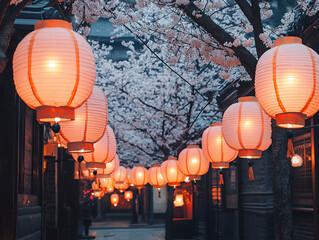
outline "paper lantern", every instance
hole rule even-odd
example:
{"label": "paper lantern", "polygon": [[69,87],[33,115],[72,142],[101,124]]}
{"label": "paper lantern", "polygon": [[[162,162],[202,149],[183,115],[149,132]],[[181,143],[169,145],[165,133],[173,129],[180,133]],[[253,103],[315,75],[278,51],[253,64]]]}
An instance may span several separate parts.
{"label": "paper lantern", "polygon": [[184,203],[183,194],[176,194],[174,202],[174,207],[180,207],[184,206]]}
{"label": "paper lantern", "polygon": [[317,53],[303,44],[301,39],[297,37],[286,37],[275,40],[275,47],[264,53],[260,58],[257,64],[255,82],[255,87],[256,95],[260,104],[266,113],[273,118],[275,118],[278,126],[286,128],[302,128],[305,124],[305,119],[314,115],[319,110],[319,57]]}
{"label": "paper lantern", "polygon": [[190,145],[180,153],[178,159],[178,166],[180,170],[192,180],[200,180],[200,175],[202,175],[206,174],[209,169],[209,164],[208,160],[205,159],[202,149],[200,149],[198,145]]}
{"label": "paper lantern", "polygon": [[117,194],[113,194],[110,196],[111,204],[115,205],[113,206],[116,207],[118,205],[119,201],[119,195]]}
{"label": "paper lantern", "polygon": [[295,154],[291,159],[291,163],[292,167],[299,167],[303,165],[303,160],[301,156],[297,154]]}
{"label": "paper lantern", "polygon": [[121,166],[117,169],[117,170],[113,172],[111,176],[114,182],[119,183],[124,183],[122,182],[126,181],[127,177],[127,169],[125,167]]}
{"label": "paper lantern", "polygon": [[114,186],[112,186],[107,188],[106,187],[106,192],[109,193],[115,192],[114,191]]}
{"label": "paper lantern", "polygon": [[[85,163],[83,163],[83,162],[79,164],[80,163],[76,162],[78,166],[77,171],[79,172],[76,174],[79,174],[79,176],[82,175],[81,178],[82,179],[89,179],[90,177],[90,170],[87,168]],[[82,174],[80,172],[81,170]],[[94,177],[93,173],[92,174]]]}
{"label": "paper lantern", "polygon": [[125,181],[123,182],[115,182],[114,184],[114,188],[118,189],[121,193],[124,192],[128,187],[129,189],[129,184]]}
{"label": "paper lantern", "polygon": [[81,162],[80,164],[79,162],[75,161],[74,172],[75,179],[94,179],[95,177],[93,173],[94,172],[90,172],[90,169],[87,168],[85,163]]}
{"label": "paper lantern", "polygon": [[132,181],[135,186],[139,189],[144,187],[148,182],[149,177],[148,176],[148,171],[143,167],[145,166],[138,164],[140,165],[136,165],[132,170]]}
{"label": "paper lantern", "polygon": [[156,187],[158,191],[158,195],[159,199],[161,197],[161,193],[160,191],[166,183],[166,182],[161,172],[160,168],[160,164],[155,164],[148,170],[149,174],[149,181],[150,185],[152,185],[155,189]]}
{"label": "paper lantern", "polygon": [[116,153],[116,141],[114,133],[111,127],[107,126],[107,127],[103,136],[98,142],[94,143],[94,152],[88,153],[73,153],[72,155],[75,160],[81,155],[84,157],[84,162],[90,162],[95,163],[96,168],[105,168],[105,163],[112,161],[115,157]]}
{"label": "paper lantern", "polygon": [[107,124],[107,100],[102,90],[98,87],[94,86],[92,94],[86,102],[79,107],[75,109],[75,120],[68,122],[61,122],[60,124],[61,128],[60,132],[63,137],[68,142],[67,146],[70,153],[79,153],[92,152],[94,149],[92,144],[98,141],[103,137],[105,132]]}
{"label": "paper lantern", "polygon": [[92,184],[92,189],[95,190],[100,190],[101,189],[99,185],[99,182],[98,184],[95,180]]}
{"label": "paper lantern", "polygon": [[185,177],[186,177],[180,170],[178,166],[178,162],[176,157],[169,157],[168,160],[164,161],[161,165],[160,170],[164,179],[168,184],[169,186],[173,186],[175,187],[180,185],[180,182],[184,181]]}
{"label": "paper lantern", "polygon": [[257,101],[256,97],[242,97],[238,99],[238,103],[232,104],[225,112],[223,116],[222,125],[222,130],[224,138],[228,145],[233,148],[239,150],[238,156],[241,158],[250,158],[248,159],[260,158],[262,154],[262,151],[266,150],[271,144],[271,118],[265,114],[261,107]]}
{"label": "paper lantern", "polygon": [[[103,169],[97,169],[97,174],[102,176],[106,178],[107,178],[111,177],[111,174],[119,168],[120,161],[118,157],[118,155],[116,155],[114,159],[112,161],[105,164],[105,168]],[[91,163],[86,163],[86,165],[90,164]]]}
{"label": "paper lantern", "polygon": [[149,174],[149,181],[150,185],[151,185],[155,188],[159,189],[163,188],[163,187],[166,183],[166,182],[161,172],[160,168],[160,164],[155,164],[148,170]]}
{"label": "paper lantern", "polygon": [[102,199],[100,198],[104,197],[105,193],[102,189],[101,191],[94,191],[94,197],[99,198],[97,199]]}
{"label": "paper lantern", "polygon": [[213,123],[212,125],[205,130],[202,136],[202,147],[203,153],[205,157],[208,161],[212,162],[212,168],[229,168],[229,162],[233,161],[237,157],[238,153],[238,151],[228,145],[224,139],[224,138],[222,134],[222,123]]}
{"label": "paper lantern", "polygon": [[41,122],[69,121],[74,119],[74,109],[83,104],[91,94],[96,76],[95,69],[95,61],[93,53],[90,46],[81,35],[73,31],[70,23],[62,20],[44,20],[36,23],[34,31],[30,33],[21,41],[17,47],[13,57],[13,73],[15,86],[18,94],[27,105],[37,111],[37,120]]}
{"label": "paper lantern", "polygon": [[127,201],[131,201],[129,200],[133,199],[133,192],[131,191],[125,191],[124,193],[124,197]]}
{"label": "paper lantern", "polygon": [[96,177],[97,180],[99,181],[100,185],[102,188],[107,188],[105,189],[112,187],[113,185],[114,184],[112,179],[110,178],[101,177],[101,175],[97,174]]}
{"label": "paper lantern", "polygon": [[126,182],[127,180],[127,182],[130,186],[134,186],[133,180],[132,177],[133,177],[132,173],[132,169],[128,168],[127,169],[127,173],[128,171]]}

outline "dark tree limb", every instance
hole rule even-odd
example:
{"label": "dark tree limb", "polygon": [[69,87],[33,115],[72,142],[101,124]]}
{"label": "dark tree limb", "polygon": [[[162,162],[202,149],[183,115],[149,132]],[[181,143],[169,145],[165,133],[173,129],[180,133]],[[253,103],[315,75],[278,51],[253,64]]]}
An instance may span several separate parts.
{"label": "dark tree limb", "polygon": [[235,0],[235,1],[242,11],[250,23],[253,24],[253,18],[251,5],[245,0]]}
{"label": "dark tree limb", "polygon": [[168,193],[167,204],[167,208],[165,218],[165,239],[168,240],[173,240],[173,215],[174,207],[173,203],[174,199],[174,190],[176,190],[172,187],[168,186],[167,189]]}
{"label": "dark tree limb", "polygon": [[5,16],[5,14],[9,6],[10,6],[10,1],[12,0],[0,0],[0,27]]}
{"label": "dark tree limb", "polygon": [[14,6],[7,7],[7,9],[4,14],[5,15],[2,20],[0,28],[0,73],[3,72],[4,68],[6,67],[7,59],[6,52],[9,46],[11,38],[14,28],[14,22],[16,18],[24,7],[25,7],[32,1],[30,0],[24,0],[18,4]]}
{"label": "dark tree limb", "polygon": [[267,51],[267,48],[259,37],[262,32],[263,34],[263,28],[261,20],[260,9],[259,4],[259,0],[252,0],[252,23],[251,21],[254,31],[254,36],[257,54],[258,58],[266,51]]}
{"label": "dark tree limb", "polygon": [[274,219],[274,224],[275,240],[292,240],[292,233],[293,229],[292,224],[292,213],[291,190],[291,165],[289,160],[286,155],[287,153],[287,144],[288,138],[286,134],[286,129],[281,128],[277,126],[274,120],[272,120],[272,159],[273,187]]}
{"label": "dark tree limb", "polygon": [[[187,16],[191,18],[196,24],[202,28],[214,38],[219,44],[223,46],[227,42],[232,42],[234,41],[233,37],[217,24],[207,15],[198,8],[194,3],[191,2],[186,5],[178,5],[179,8],[185,12]],[[255,72],[255,68],[257,63],[257,59],[243,46],[234,47],[229,48],[232,49],[249,75],[254,81]],[[193,12],[201,12],[199,17],[193,15]]]}

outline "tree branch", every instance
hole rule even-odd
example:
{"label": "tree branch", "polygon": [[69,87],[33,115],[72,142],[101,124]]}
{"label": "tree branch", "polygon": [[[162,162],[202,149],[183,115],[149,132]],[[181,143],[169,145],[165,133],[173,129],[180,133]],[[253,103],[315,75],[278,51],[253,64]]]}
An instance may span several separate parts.
{"label": "tree branch", "polygon": [[262,32],[263,34],[263,28],[261,20],[260,9],[259,4],[259,0],[252,0],[252,13],[253,17],[252,22],[251,21],[254,31],[254,36],[257,54],[258,58],[266,51],[267,51],[267,48],[259,37]]}
{"label": "tree branch", "polygon": [[[6,14],[5,14],[8,9],[8,8],[10,5],[11,0],[0,0],[0,27],[1,25],[3,20]],[[1,30],[1,26],[0,28]]]}
{"label": "tree branch", "polygon": [[28,5],[31,1],[32,0],[24,0],[18,4],[14,6],[8,7],[8,8],[2,21],[0,29],[0,37],[1,35],[0,42],[0,74],[4,70],[6,66],[7,60],[6,52],[9,46],[14,27],[14,22],[16,18],[24,7]]}
{"label": "tree branch", "polygon": [[235,1],[242,11],[250,23],[253,24],[253,17],[251,5],[245,0],[235,0]]}
{"label": "tree branch", "polygon": [[[208,16],[198,8],[195,4],[190,2],[186,5],[178,5],[179,8],[185,12],[187,16],[191,18],[195,23],[204,29],[222,46],[227,42],[233,42],[234,40],[225,30],[218,25]],[[239,59],[241,63],[246,70],[250,76],[254,81],[255,72],[255,68],[257,63],[257,59],[243,46],[235,47],[231,47],[231,48]],[[200,12],[201,16],[198,17],[193,15],[193,12]]]}

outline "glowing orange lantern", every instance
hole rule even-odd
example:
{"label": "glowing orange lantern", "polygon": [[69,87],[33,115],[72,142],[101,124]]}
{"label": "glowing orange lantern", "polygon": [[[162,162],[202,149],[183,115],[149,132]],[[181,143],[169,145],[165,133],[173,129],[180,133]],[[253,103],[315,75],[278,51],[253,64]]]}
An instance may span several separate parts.
{"label": "glowing orange lantern", "polygon": [[247,158],[249,159],[260,158],[262,154],[262,151],[266,150],[271,144],[271,119],[264,112],[261,107],[258,103],[256,97],[242,97],[238,99],[238,103],[232,104],[225,112],[223,116],[222,125],[222,130],[224,138],[228,145],[233,148],[239,150],[238,156],[241,158]]}
{"label": "glowing orange lantern", "polygon": [[176,194],[174,202],[174,207],[180,207],[184,206],[184,203],[183,194]]}
{"label": "glowing orange lantern", "polygon": [[319,107],[319,57],[317,53],[303,44],[301,39],[297,37],[286,37],[275,40],[275,47],[269,50],[262,55],[259,60],[256,68],[255,87],[256,95],[260,104],[267,114],[276,120],[278,126],[285,128],[302,128],[305,124],[305,119],[312,116],[318,111]]}
{"label": "glowing orange lantern", "polygon": [[101,199],[105,194],[106,193],[102,190],[100,191],[94,191],[94,197],[98,197],[96,198]]}
{"label": "glowing orange lantern", "polygon": [[113,206],[116,207],[118,205],[119,201],[119,195],[117,194],[113,194],[110,196],[111,204],[115,205]]}
{"label": "glowing orange lantern", "polygon": [[91,95],[87,101],[79,107],[75,109],[75,120],[68,122],[60,122],[61,128],[60,133],[67,141],[68,151],[71,153],[79,153],[90,152],[94,151],[93,144],[98,141],[103,137],[106,128],[107,122],[107,100],[102,90],[98,87],[94,85],[93,91]]}
{"label": "glowing orange lantern", "polygon": [[132,170],[132,181],[135,186],[140,189],[141,188],[143,188],[148,182],[149,177],[148,176],[148,171],[142,166],[144,165],[136,165]]}
{"label": "glowing orange lantern", "polygon": [[153,187],[158,189],[158,196],[161,197],[160,192],[160,191],[166,183],[166,182],[161,172],[160,168],[160,164],[155,164],[148,170],[149,174],[149,182]]}
{"label": "glowing orange lantern", "polygon": [[121,193],[124,192],[128,187],[129,189],[129,184],[125,181],[123,182],[115,182],[114,184],[114,188],[118,189]]}
{"label": "glowing orange lantern", "polygon": [[97,174],[96,177],[97,180],[99,181],[100,185],[102,188],[107,188],[105,189],[112,187],[113,185],[114,184],[112,179],[110,178],[101,177],[101,175]]}
{"label": "glowing orange lantern", "polygon": [[123,183],[127,178],[127,169],[125,167],[121,166],[117,169],[117,170],[113,172],[111,176],[114,182],[119,183]]}
{"label": "glowing orange lantern", "polygon": [[30,107],[37,110],[37,120],[41,122],[69,121],[74,119],[74,109],[78,107],[86,101],[91,94],[96,75],[95,70],[95,61],[93,53],[90,46],[82,36],[73,31],[70,23],[62,20],[46,20],[35,23],[35,30],[27,35],[19,44],[13,56],[13,67],[14,81],[17,92],[23,101]]}
{"label": "glowing orange lantern", "polygon": [[100,190],[100,188],[98,183],[94,181],[92,184],[92,189],[95,190]]}
{"label": "glowing orange lantern", "polygon": [[178,166],[180,170],[192,180],[198,180],[200,179],[200,175],[202,175],[206,174],[209,169],[209,164],[208,160],[205,159],[202,149],[200,149],[198,145],[190,145],[180,153],[178,159]]}
{"label": "glowing orange lantern", "polygon": [[133,192],[131,191],[125,191],[124,193],[124,197],[127,201],[131,201],[129,200],[133,199]]}
{"label": "glowing orange lantern", "polygon": [[176,157],[169,157],[168,160],[164,161],[161,165],[160,170],[164,179],[168,184],[169,186],[173,186],[175,187],[180,185],[180,182],[184,181],[185,177],[185,176],[180,170],[178,166],[178,162]]}
{"label": "glowing orange lantern", "polygon": [[106,187],[106,192],[109,193],[115,192],[114,191],[114,186],[112,186],[107,188]]}
{"label": "glowing orange lantern", "polygon": [[291,163],[292,167],[299,167],[303,165],[303,160],[301,156],[297,154],[295,154],[291,159]]}
{"label": "glowing orange lantern", "polygon": [[205,157],[208,161],[212,162],[212,168],[229,168],[229,162],[233,161],[237,157],[238,153],[238,151],[233,148],[230,147],[226,142],[222,134],[222,123],[213,123],[211,127],[207,128],[204,132],[202,136],[202,147],[203,153]]}
{"label": "glowing orange lantern", "polygon": [[98,142],[94,143],[94,152],[88,153],[73,153],[72,155],[75,160],[81,155],[84,157],[84,162],[93,162],[97,169],[98,168],[105,168],[105,163],[112,161],[115,157],[116,153],[116,141],[114,133],[112,129],[108,126],[107,127],[103,136]]}
{"label": "glowing orange lantern", "polygon": [[[112,161],[105,164],[105,168],[103,169],[97,169],[97,174],[101,176],[102,177],[108,178],[111,177],[110,175],[119,168],[120,161],[117,154],[114,159]],[[92,163],[86,163],[86,165],[90,164]]]}
{"label": "glowing orange lantern", "polygon": [[131,186],[134,186],[132,177],[133,177],[132,173],[132,169],[128,168],[127,169],[128,173],[127,176],[127,180],[126,178],[127,183]]}
{"label": "glowing orange lantern", "polygon": [[83,176],[80,178],[85,179],[89,179],[90,177],[90,172],[88,168],[86,168],[86,164],[82,162],[82,163],[75,162],[78,164],[77,173],[79,175],[79,179],[81,174]]}

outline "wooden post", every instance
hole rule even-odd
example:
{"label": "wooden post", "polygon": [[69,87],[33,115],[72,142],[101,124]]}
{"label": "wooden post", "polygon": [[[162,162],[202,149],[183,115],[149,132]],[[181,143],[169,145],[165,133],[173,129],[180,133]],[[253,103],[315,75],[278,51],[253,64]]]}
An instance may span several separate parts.
{"label": "wooden post", "polygon": [[272,120],[272,146],[273,188],[274,214],[274,226],[275,240],[291,240],[293,227],[292,226],[292,212],[291,189],[291,165],[289,160],[286,155],[287,153],[287,144],[288,138],[286,134],[287,130],[279,127],[276,125],[275,120]]}
{"label": "wooden post", "polygon": [[[319,238],[319,208],[318,210],[319,193],[318,189],[319,185],[319,161],[317,156],[316,153],[319,153],[319,142],[317,137],[314,136],[319,136],[319,128],[312,128],[311,132],[312,152],[312,178],[313,198],[313,206],[314,210],[313,214],[314,218],[314,229],[315,239],[318,240]],[[317,113],[311,120],[311,125],[318,124],[319,122],[319,117]]]}
{"label": "wooden post", "polygon": [[136,203],[138,191],[137,189],[133,189],[133,193],[132,206],[132,215],[131,224],[133,224],[137,223],[138,218],[137,220],[136,206]]}
{"label": "wooden post", "polygon": [[147,186],[148,192],[148,200],[149,212],[148,210],[149,214],[148,213],[149,217],[149,221],[148,221],[151,226],[154,222],[154,218],[153,203],[154,203],[153,196],[153,187],[150,185]]}
{"label": "wooden post", "polygon": [[174,199],[174,193],[175,189],[172,187],[168,186],[167,188],[168,192],[167,207],[165,219],[165,239],[168,240],[173,240],[173,213],[174,207],[173,203]]}

